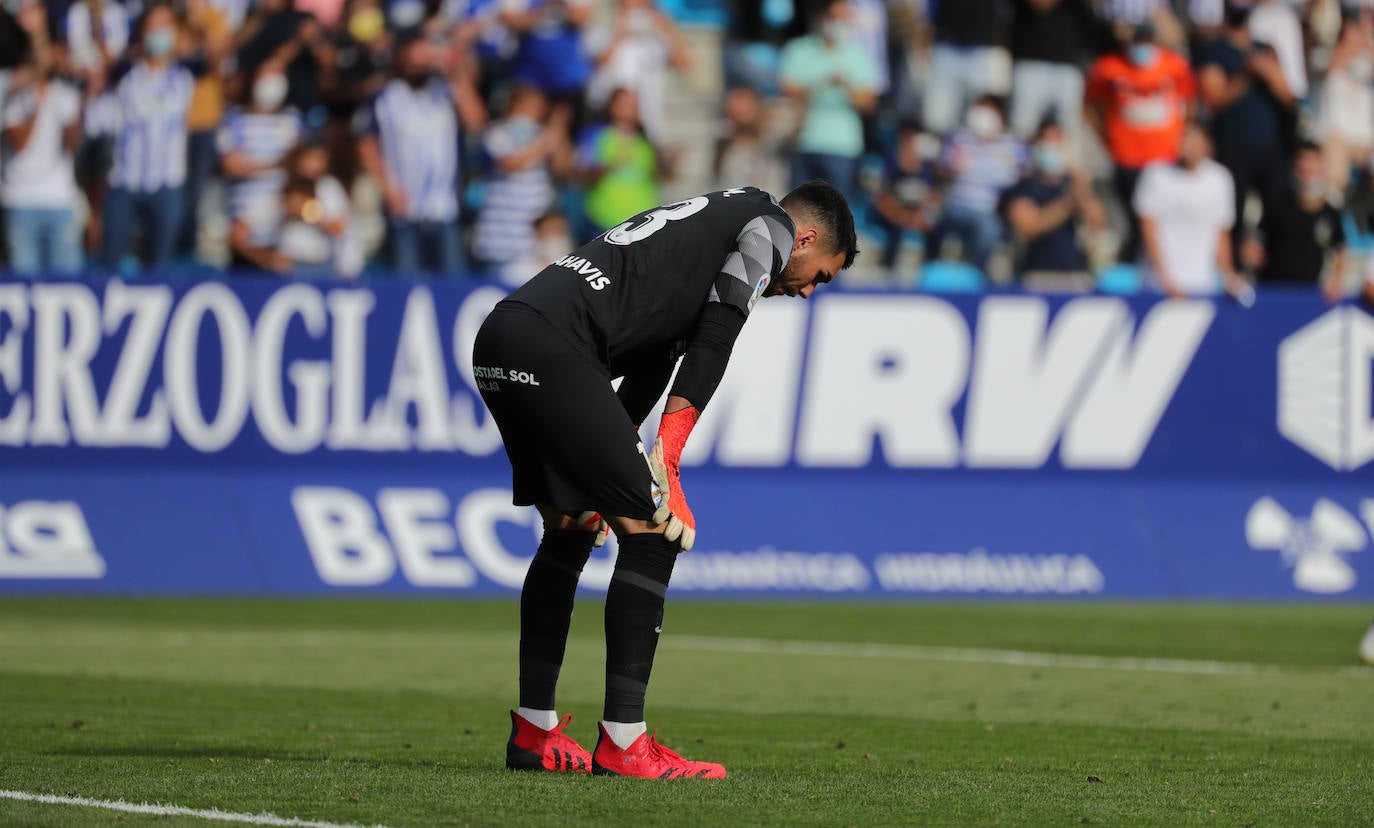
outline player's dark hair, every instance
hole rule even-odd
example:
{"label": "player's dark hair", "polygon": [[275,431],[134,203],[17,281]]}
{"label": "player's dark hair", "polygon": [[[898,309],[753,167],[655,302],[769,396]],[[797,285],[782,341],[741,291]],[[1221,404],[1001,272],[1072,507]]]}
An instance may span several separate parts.
{"label": "player's dark hair", "polygon": [[812,180],[798,186],[779,202],[785,211],[794,218],[812,224],[821,230],[832,253],[843,253],[845,257],[844,268],[851,267],[858,253],[857,238],[853,216],[846,199],[840,191],[824,180]]}

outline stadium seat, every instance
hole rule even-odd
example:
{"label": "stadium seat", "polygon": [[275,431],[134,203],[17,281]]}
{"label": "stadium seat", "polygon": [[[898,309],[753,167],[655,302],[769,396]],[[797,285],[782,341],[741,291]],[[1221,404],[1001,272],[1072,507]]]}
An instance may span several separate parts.
{"label": "stadium seat", "polygon": [[987,286],[987,278],[980,270],[966,263],[942,261],[930,261],[923,265],[918,286],[922,291],[941,293],[974,293],[984,291]]}
{"label": "stadium seat", "polygon": [[1140,275],[1137,267],[1133,264],[1119,263],[1103,269],[1097,273],[1098,289],[1104,293],[1120,295],[1129,295],[1139,292],[1141,285]]}
{"label": "stadium seat", "polygon": [[691,26],[723,27],[728,22],[728,12],[724,3],[719,0],[660,0],[658,7],[680,24]]}

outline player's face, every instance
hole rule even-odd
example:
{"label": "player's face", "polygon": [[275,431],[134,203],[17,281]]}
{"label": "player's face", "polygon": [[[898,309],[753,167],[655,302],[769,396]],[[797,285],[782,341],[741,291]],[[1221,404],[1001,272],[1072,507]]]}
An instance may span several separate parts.
{"label": "player's face", "polygon": [[813,242],[796,247],[780,275],[769,284],[764,293],[765,297],[782,295],[809,298],[818,285],[830,282],[843,267],[845,257],[843,253],[832,253]]}

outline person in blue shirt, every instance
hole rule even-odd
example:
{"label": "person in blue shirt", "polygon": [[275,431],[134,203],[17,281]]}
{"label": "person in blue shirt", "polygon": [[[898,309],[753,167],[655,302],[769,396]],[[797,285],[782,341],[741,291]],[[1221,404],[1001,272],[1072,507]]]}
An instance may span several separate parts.
{"label": "person in blue shirt", "polygon": [[583,36],[594,15],[594,7],[590,0],[501,0],[499,21],[518,40],[512,63],[512,80],[518,84],[535,87],[546,95],[556,109],[572,108],[573,129],[577,130],[583,123],[585,91],[592,72],[592,62],[584,47]]}

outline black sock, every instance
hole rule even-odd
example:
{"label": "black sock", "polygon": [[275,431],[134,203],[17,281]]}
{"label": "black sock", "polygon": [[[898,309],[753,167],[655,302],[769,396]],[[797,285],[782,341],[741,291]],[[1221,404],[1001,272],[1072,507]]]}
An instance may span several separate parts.
{"label": "black sock", "polygon": [[665,540],[661,534],[643,533],[621,537],[619,544],[619,553],[607,595],[605,610],[605,634],[607,651],[604,720],[629,723],[643,721],[646,692],[663,618],[664,600],[677,555],[676,545]]}
{"label": "black sock", "polygon": [[546,530],[524,581],[520,605],[521,633],[519,651],[519,706],[544,710],[555,710],[555,689],[564,656],[578,580],[592,549],[594,534],[573,530]]}

